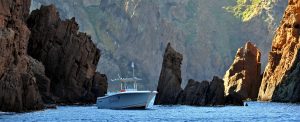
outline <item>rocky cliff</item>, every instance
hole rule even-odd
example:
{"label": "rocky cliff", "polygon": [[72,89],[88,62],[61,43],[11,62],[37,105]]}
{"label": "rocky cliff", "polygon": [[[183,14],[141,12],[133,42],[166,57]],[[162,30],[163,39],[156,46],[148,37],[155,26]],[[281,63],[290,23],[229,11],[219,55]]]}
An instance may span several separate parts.
{"label": "rocky cliff", "polygon": [[28,47],[28,54],[40,61],[45,65],[45,75],[51,80],[50,87],[50,91],[55,97],[54,98],[55,103],[73,104],[76,103],[94,103],[99,95],[104,95],[106,92],[106,78],[101,78],[102,76],[95,72],[100,56],[100,51],[93,43],[90,36],[84,33],[78,31],[79,27],[74,18],[65,20],[61,20],[56,8],[52,5],[48,6],[43,6],[38,10],[33,10],[26,23],[31,31]]}
{"label": "rocky cliff", "polygon": [[1,0],[0,3],[0,111],[16,111],[14,112],[28,111],[42,109],[43,105],[42,101],[35,78],[29,65],[29,61],[27,53],[26,53],[28,41],[30,34],[29,30],[24,22],[29,13],[30,0],[13,0],[15,1],[7,0]]}
{"label": "rocky cliff", "polygon": [[299,38],[300,28],[300,0],[289,0],[289,2],[284,15],[282,19],[281,23],[277,30],[272,43],[272,47],[269,56],[268,63],[265,70],[263,77],[258,99],[263,101],[267,101],[290,102],[300,102],[300,78],[299,80],[300,66],[299,52],[300,46]]}
{"label": "rocky cliff", "polygon": [[258,95],[259,89],[261,82],[261,64],[260,60],[261,56],[261,53],[257,47],[250,42],[247,42],[244,47],[238,49],[233,63],[228,70],[223,78],[225,87],[225,93],[229,95],[229,90],[232,88],[244,98],[242,99],[246,99],[248,98],[252,99],[256,99]]}
{"label": "rocky cliff", "polygon": [[[247,22],[241,22],[225,10],[224,7],[234,5],[234,0],[33,0],[32,5],[32,9],[37,8],[41,5],[50,4],[56,4],[62,18],[69,18],[75,16],[80,26],[81,30],[91,35],[93,40],[102,51],[101,59],[97,70],[108,75],[108,79],[115,79],[119,74],[123,77],[131,76],[131,69],[130,65],[132,61],[136,64],[136,75],[143,78],[144,89],[155,89],[159,78],[160,65],[156,65],[162,63],[162,58],[167,42],[171,42],[176,49],[182,53],[184,58],[182,62],[182,84],[185,85],[190,77],[201,80],[210,79],[215,75],[220,76],[224,76],[224,74],[232,62],[236,53],[236,49],[244,45],[247,40],[252,40],[261,49],[262,57],[262,67],[264,67],[267,61],[267,52],[269,51],[274,30],[269,28],[264,16],[258,16]],[[287,4],[287,0],[276,0],[277,2],[273,8],[268,9],[272,14],[271,18],[274,19],[274,27],[278,25],[284,10]],[[119,85],[116,87],[110,86],[111,90],[118,89]]]}
{"label": "rocky cliff", "polygon": [[155,104],[160,105],[169,105],[180,104],[185,105],[206,106],[223,105],[227,104],[234,105],[243,105],[242,97],[238,96],[235,91],[231,90],[227,96],[224,95],[224,81],[218,77],[214,77],[211,82],[205,81],[200,82],[190,79],[183,91],[181,85],[182,80],[181,77],[181,68],[182,54],[178,53],[171,46],[169,42],[165,51],[160,78],[157,89],[158,93],[155,100]]}

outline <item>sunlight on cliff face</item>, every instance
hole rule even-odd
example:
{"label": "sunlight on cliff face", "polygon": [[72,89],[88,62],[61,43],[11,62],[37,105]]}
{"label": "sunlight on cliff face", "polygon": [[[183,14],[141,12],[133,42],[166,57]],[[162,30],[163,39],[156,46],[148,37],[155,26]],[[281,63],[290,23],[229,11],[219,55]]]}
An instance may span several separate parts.
{"label": "sunlight on cliff face", "polygon": [[265,21],[269,26],[270,31],[271,30],[274,30],[275,26],[275,22],[274,15],[276,14],[273,9],[278,2],[282,0],[234,0],[236,5],[224,7],[225,10],[231,13],[236,17],[240,19],[242,20],[240,21],[246,22],[251,20],[255,17],[259,16],[263,16],[263,17]]}

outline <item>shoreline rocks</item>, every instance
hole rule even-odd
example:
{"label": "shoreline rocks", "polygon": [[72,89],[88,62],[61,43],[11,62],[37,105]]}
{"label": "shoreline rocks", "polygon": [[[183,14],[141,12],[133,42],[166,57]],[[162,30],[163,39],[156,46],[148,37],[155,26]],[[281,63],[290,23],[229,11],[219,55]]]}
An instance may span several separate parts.
{"label": "shoreline rocks", "polygon": [[236,92],[241,95],[243,100],[249,99],[256,100],[256,99],[258,95],[259,89],[261,82],[261,64],[260,60],[261,54],[260,50],[253,44],[251,42],[247,42],[244,47],[238,49],[233,63],[228,70],[224,76],[223,81],[224,79],[225,91],[226,95],[230,94],[230,90],[234,90]]}
{"label": "shoreline rocks", "polygon": [[300,70],[300,56],[299,52],[300,48],[299,36],[300,32],[300,1],[293,0],[289,0],[288,5],[285,12],[280,25],[277,30],[272,43],[272,47],[269,56],[268,63],[264,72],[262,82],[259,93],[258,99],[262,101],[290,102],[300,102],[300,80],[299,76]]}

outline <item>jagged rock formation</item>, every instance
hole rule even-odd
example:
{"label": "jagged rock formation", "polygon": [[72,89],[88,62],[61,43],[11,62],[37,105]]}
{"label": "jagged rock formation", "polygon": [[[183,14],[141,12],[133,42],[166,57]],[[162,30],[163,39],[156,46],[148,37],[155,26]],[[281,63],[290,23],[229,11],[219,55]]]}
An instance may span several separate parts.
{"label": "jagged rock formation", "polygon": [[172,105],[176,104],[193,105],[199,106],[220,105],[224,105],[228,103],[232,105],[243,105],[243,102],[240,96],[236,95],[234,91],[231,91],[229,95],[227,96],[224,95],[224,81],[218,77],[214,77],[211,82],[205,81],[200,82],[193,80],[189,80],[187,85],[183,91],[181,85],[181,68],[182,54],[178,53],[171,46],[169,42],[165,51],[159,83],[157,89],[158,93],[155,99],[155,104],[160,105]]}
{"label": "jagged rock formation", "polygon": [[177,100],[179,95],[182,91],[181,84],[182,80],[181,75],[181,65],[183,57],[181,53],[176,52],[171,46],[169,42],[166,49],[163,60],[161,73],[158,84],[157,90],[158,94],[156,96],[154,104],[158,105],[159,104],[177,104]]}
{"label": "jagged rock formation", "polygon": [[274,39],[272,43],[272,48],[269,54],[269,59],[263,77],[258,99],[264,101],[268,101],[273,100],[271,101],[286,102],[300,102],[300,80],[299,76],[300,70],[300,52],[299,54],[300,46],[299,38],[300,30],[300,0],[289,0],[289,2],[282,20],[280,25],[276,32]]}
{"label": "jagged rock formation", "polygon": [[[29,40],[28,53],[30,55],[44,64],[46,76],[51,80],[50,87],[50,91],[55,97],[55,102],[58,103],[70,104],[79,103],[94,103],[96,99],[97,95],[103,95],[104,92],[100,93],[95,87],[99,85],[99,82],[106,82],[106,78],[102,81],[97,81],[99,76],[95,76],[96,67],[100,57],[100,50],[96,48],[91,39],[92,38],[84,33],[78,32],[79,27],[74,18],[65,20],[61,20],[56,8],[52,5],[48,6],[43,6],[38,10],[33,11],[27,20],[27,24],[31,31],[32,32]],[[106,89],[101,89],[102,91],[106,91]],[[91,92],[93,88],[95,92]]]}
{"label": "jagged rock formation", "polygon": [[221,79],[215,76],[211,82],[205,81],[200,82],[192,80],[192,79],[189,80],[187,85],[181,95],[178,101],[180,104],[189,105],[196,105],[200,106],[211,105],[223,105],[225,104],[224,85],[224,81]]}
{"label": "jagged rock formation", "polygon": [[[135,71],[138,77],[143,77],[143,89],[148,89],[155,90],[162,66],[156,64],[162,64],[164,51],[168,42],[171,42],[173,47],[182,53],[184,57],[182,64],[182,84],[186,85],[188,79],[192,78],[201,80],[210,79],[214,76],[223,76],[228,68],[232,63],[237,49],[245,44],[247,40],[251,40],[261,49],[262,55],[262,67],[264,67],[267,61],[267,54],[270,49],[271,42],[274,30],[269,30],[268,25],[265,20],[265,16],[259,16],[247,22],[242,22],[224,9],[225,6],[231,6],[235,4],[232,0],[33,0],[32,5],[33,9],[38,8],[42,5],[47,5],[52,4],[56,5],[60,13],[61,17],[68,18],[75,16],[81,30],[91,35],[93,40],[102,51],[99,68],[101,72],[107,74],[109,80],[116,78],[119,74],[124,77],[132,75],[130,64],[132,61],[138,66]],[[277,4],[272,8],[267,9],[273,14],[275,28],[279,23],[284,10],[287,4],[287,0],[276,0]],[[114,83],[109,83],[111,90],[119,89],[119,84],[114,87],[110,85]]]}
{"label": "jagged rock formation", "polygon": [[29,66],[28,65],[29,61],[28,56],[26,52],[30,32],[26,25],[24,21],[29,14],[30,0],[13,0],[15,1],[7,0],[1,0],[0,3],[0,111],[16,111],[14,112],[28,111],[42,109],[43,105],[34,76]]}
{"label": "jagged rock formation", "polygon": [[261,71],[261,61],[260,63],[261,54],[258,48],[250,42],[247,42],[244,47],[238,49],[233,63],[230,67],[229,69],[226,73],[223,79],[225,82],[224,81],[225,91],[226,95],[228,95],[231,88],[232,88],[245,99],[249,98],[252,99],[256,99],[258,95],[259,89],[261,82],[261,77],[260,79]]}

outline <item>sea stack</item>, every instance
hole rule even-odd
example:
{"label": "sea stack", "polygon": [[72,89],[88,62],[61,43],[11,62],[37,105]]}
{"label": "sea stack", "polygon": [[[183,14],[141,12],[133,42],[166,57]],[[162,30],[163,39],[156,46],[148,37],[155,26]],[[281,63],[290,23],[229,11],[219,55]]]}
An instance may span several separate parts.
{"label": "sea stack", "polygon": [[228,71],[226,73],[223,79],[224,80],[225,92],[227,96],[231,90],[233,90],[239,94],[240,94],[243,99],[249,99],[247,98],[254,100],[257,98],[261,81],[261,63],[260,61],[261,53],[257,47],[250,42],[247,42],[244,47],[239,48],[237,52],[233,63],[230,67]]}
{"label": "sea stack", "polygon": [[177,104],[178,97],[179,95],[182,91],[181,84],[182,80],[181,75],[181,65],[183,58],[182,54],[181,54],[177,52],[172,48],[170,43],[168,43],[167,47],[164,54],[162,67],[159,79],[157,90],[158,94],[156,96],[154,104],[159,105],[164,105],[164,104],[168,105],[173,104]]}
{"label": "sea stack", "polygon": [[28,15],[31,1],[29,0],[5,0],[0,2],[0,66],[0,111],[11,111],[16,112],[29,111],[43,109],[43,103],[40,95],[38,89],[35,78],[29,65],[29,59],[27,53],[27,48],[28,40],[30,35],[30,31],[27,27],[24,21]]}
{"label": "sea stack", "polygon": [[289,102],[300,102],[300,76],[299,78],[300,70],[300,52],[299,54],[300,46],[299,38],[300,32],[300,0],[289,0],[289,2],[279,27],[276,32],[275,36],[272,42],[272,46],[269,55],[268,63],[264,72],[262,82],[259,93],[258,99],[262,101],[266,101]]}
{"label": "sea stack", "polygon": [[96,67],[100,57],[100,51],[92,41],[90,36],[84,33],[78,31],[79,27],[74,18],[71,19],[61,20],[57,11],[54,5],[50,5],[48,6],[41,6],[41,8],[33,11],[26,21],[31,33],[28,46],[28,54],[44,64],[46,76],[51,80],[50,86],[50,90],[54,97],[56,103],[69,104],[75,104],[95,103],[96,97],[104,95],[106,92],[107,87],[106,78],[100,78],[105,77],[96,72]]}

